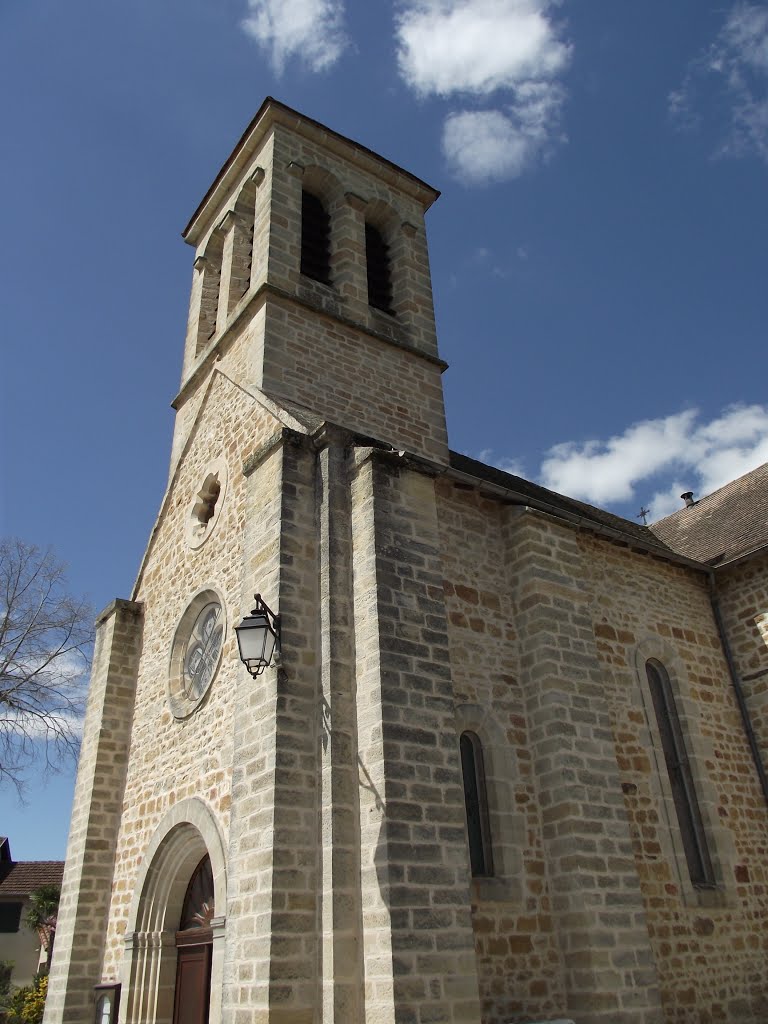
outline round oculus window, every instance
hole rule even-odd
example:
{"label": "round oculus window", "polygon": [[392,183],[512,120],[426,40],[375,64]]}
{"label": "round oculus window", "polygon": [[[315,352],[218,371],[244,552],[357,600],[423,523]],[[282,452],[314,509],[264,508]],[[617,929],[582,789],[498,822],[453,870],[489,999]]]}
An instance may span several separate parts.
{"label": "round oculus window", "polygon": [[168,697],[171,710],[176,718],[186,718],[199,706],[206,694],[217,672],[221,658],[226,626],[223,604],[218,594],[212,590],[205,590],[198,594],[190,603],[181,618],[172,645],[169,678]]}
{"label": "round oculus window", "polygon": [[187,643],[183,666],[182,689],[185,696],[190,700],[197,700],[204,694],[213,677],[217,667],[223,639],[223,626],[220,621],[221,617],[221,605],[212,602],[204,607],[199,614],[192,628],[192,632]]}

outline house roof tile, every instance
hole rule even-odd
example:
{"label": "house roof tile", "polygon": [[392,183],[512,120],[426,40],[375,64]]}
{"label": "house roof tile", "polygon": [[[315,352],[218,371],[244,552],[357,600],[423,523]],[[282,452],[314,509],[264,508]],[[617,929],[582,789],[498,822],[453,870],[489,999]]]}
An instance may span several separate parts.
{"label": "house roof tile", "polygon": [[0,869],[0,897],[19,896],[26,896],[31,892],[41,886],[51,884],[61,885],[64,867],[64,861],[17,861],[4,864]]}
{"label": "house roof tile", "polygon": [[653,524],[650,528],[658,539],[680,554],[716,566],[725,564],[768,545],[768,462],[740,477],[697,501],[691,507],[683,507],[671,515]]}

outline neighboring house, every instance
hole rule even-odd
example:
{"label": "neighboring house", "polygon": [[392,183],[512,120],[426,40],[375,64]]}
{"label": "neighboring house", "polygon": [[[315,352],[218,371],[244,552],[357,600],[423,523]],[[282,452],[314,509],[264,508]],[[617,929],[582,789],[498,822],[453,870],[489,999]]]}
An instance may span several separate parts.
{"label": "neighboring house", "polygon": [[[768,1019],[768,791],[759,753],[767,751],[768,473],[759,470],[651,530],[448,450],[424,217],[437,192],[381,156],[268,99],[213,183],[183,235],[196,254],[168,486],[130,600],[117,599],[100,615],[45,1023],[151,1024],[511,1024],[565,1017],[579,1024],[765,1024]],[[240,660],[234,629],[257,593],[281,616],[280,658],[253,679]],[[517,381],[515,387],[539,388],[546,408],[547,381]]]}
{"label": "neighboring house", "polygon": [[45,963],[47,951],[42,946],[37,932],[25,923],[30,894],[41,886],[50,884],[61,885],[64,867],[64,861],[13,861],[8,837],[0,837],[0,961],[12,961],[11,983],[20,986],[30,984],[40,965]]}

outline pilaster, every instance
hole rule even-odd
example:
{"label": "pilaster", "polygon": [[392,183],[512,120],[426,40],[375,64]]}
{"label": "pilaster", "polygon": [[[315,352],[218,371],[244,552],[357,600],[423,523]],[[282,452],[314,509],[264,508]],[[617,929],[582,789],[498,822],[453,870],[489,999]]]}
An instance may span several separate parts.
{"label": "pilaster", "polygon": [[365,1007],[359,1019],[378,1024],[461,1021],[478,1024],[480,1011],[471,918],[463,801],[457,746],[433,479],[408,470],[379,453],[362,454],[353,487],[353,564],[357,674],[357,721],[359,754],[362,935],[365,978]]}
{"label": "pilaster", "polygon": [[94,1002],[93,988],[100,980],[105,936],[132,725],[138,663],[141,651],[143,614],[141,604],[119,599],[110,604],[98,618],[95,650],[75,793],[45,1017],[46,1024],[79,1024],[92,1018]]}
{"label": "pilaster", "polygon": [[566,1014],[582,1024],[648,1024],[662,1020],[657,973],[652,955],[620,783],[608,708],[604,699],[602,672],[596,653],[585,570],[574,530],[519,508],[508,515],[509,578],[517,609],[517,631],[521,641],[521,684],[526,706],[533,768],[537,786],[554,917],[563,960],[567,1001]]}
{"label": "pilaster", "polygon": [[360,920],[361,913],[358,774],[356,726],[356,689],[353,627],[350,500],[344,437],[329,438],[317,457],[318,493],[321,683],[320,745],[321,835],[322,1021],[326,1024],[344,1024],[361,1019],[362,975]]}
{"label": "pilaster", "polygon": [[[239,676],[240,690],[234,724],[234,754],[228,859],[228,897],[222,1016],[225,1021],[262,1022],[269,1021],[271,929],[274,859],[276,744],[275,717],[278,698],[278,668],[274,665],[253,680],[243,667]],[[255,591],[261,593],[268,605],[278,612],[281,489],[283,463],[281,446],[274,446],[255,467],[248,467],[245,503],[243,585],[241,611],[244,616],[252,606]]]}
{"label": "pilaster", "polygon": [[242,670],[243,703],[236,716],[229,859],[230,892],[224,982],[224,1019],[253,1024],[309,1024],[314,1018],[317,995],[318,928],[317,837],[317,658],[316,651],[317,567],[315,520],[314,453],[288,434],[250,474],[245,549],[243,611],[248,609],[257,590],[282,620],[282,651],[279,661],[253,680]]}
{"label": "pilaster", "polygon": [[352,320],[363,324],[367,322],[369,312],[368,304],[365,243],[365,210],[368,202],[352,191],[347,191],[336,206],[337,240],[336,262],[338,269],[336,275],[336,286],[345,304],[346,315]]}

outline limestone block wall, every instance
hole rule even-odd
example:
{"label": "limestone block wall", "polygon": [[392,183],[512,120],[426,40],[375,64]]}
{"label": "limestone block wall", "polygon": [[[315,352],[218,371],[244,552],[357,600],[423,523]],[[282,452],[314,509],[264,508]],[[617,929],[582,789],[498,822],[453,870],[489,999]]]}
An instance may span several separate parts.
{"label": "limestone block wall", "polygon": [[360,818],[360,777],[356,726],[357,681],[355,671],[355,637],[352,576],[352,521],[349,467],[352,459],[344,439],[330,432],[317,457],[317,516],[319,547],[320,700],[318,766],[320,809],[320,928],[322,945],[319,968],[321,1020],[328,1021],[363,1020],[362,916]]}
{"label": "limestone block wall", "polygon": [[[341,315],[368,329],[390,334],[427,355],[437,356],[437,342],[423,211],[434,198],[427,186],[418,186],[405,174],[350,145],[329,146],[327,135],[317,139],[277,123],[274,130],[273,157],[272,222],[278,229],[271,232],[269,281],[288,292],[306,297],[314,296],[338,302]],[[302,187],[319,195],[331,216],[331,287],[314,290],[315,284],[300,276],[301,202]],[[368,305],[365,250],[365,220],[377,225],[388,245],[392,272],[394,318]]]}
{"label": "limestone block wall", "polygon": [[425,455],[436,461],[443,462],[447,459],[447,437],[444,415],[440,365],[379,338],[362,335],[360,331],[331,318],[320,317],[310,309],[289,302],[270,300],[267,307],[263,369],[259,385],[275,399],[285,398],[311,408],[323,417],[411,452]]}
{"label": "limestone block wall", "polygon": [[[222,374],[211,376],[203,401],[203,414],[193,426],[153,534],[136,590],[145,607],[146,638],[139,666],[130,755],[115,862],[115,872],[102,974],[105,979],[121,976],[128,917],[147,850],[159,824],[176,802],[199,796],[211,810],[225,839],[228,835],[234,753],[233,711],[243,680],[233,628],[252,602],[251,580],[245,578],[243,540],[250,515],[242,460],[273,436],[280,426],[250,397]],[[202,704],[188,718],[178,719],[171,712],[168,699],[170,651],[179,620],[195,594],[210,589],[220,595],[226,618],[222,657],[218,673]],[[214,526],[201,546],[190,545],[190,527],[199,491],[212,464],[219,467],[221,486]],[[266,479],[265,487],[274,487],[274,480]]]}
{"label": "limestone block wall", "polygon": [[249,515],[245,528],[243,588],[259,586],[267,603],[282,616],[283,651],[278,666],[243,684],[233,727],[235,750],[229,847],[229,892],[224,1001],[225,1020],[312,1021],[317,995],[317,842],[316,721],[320,712],[317,703],[316,618],[317,558],[314,524],[314,453],[291,443],[270,453],[248,477]]}
{"label": "limestone block wall", "polygon": [[97,635],[70,828],[55,947],[44,1019],[49,1024],[89,1020],[93,1012],[93,986],[100,980],[110,894],[113,878],[116,835],[121,813],[137,674],[142,645],[142,605],[117,599],[97,619]]}
{"label": "limestone block wall", "polygon": [[[473,922],[484,1022],[557,1018],[565,1007],[563,963],[552,913],[552,899],[542,838],[541,808],[531,754],[520,663],[519,624],[506,568],[505,506],[470,489],[459,489],[445,479],[437,483],[444,588],[448,618],[454,698],[460,711],[469,706],[482,710],[470,720],[461,715],[459,728],[471,728],[483,743],[495,872],[504,884],[496,886],[477,881],[473,887]],[[506,842],[513,854],[505,865],[501,845]],[[492,772],[494,747],[501,767]]]}
{"label": "limestone block wall", "polygon": [[[522,514],[444,477],[436,484],[456,707],[468,709],[462,727],[477,731],[492,766],[488,797],[494,848],[511,833],[518,836],[521,888],[473,882],[473,916],[484,1021],[526,1020],[570,1014],[580,1023],[601,1010],[588,991],[613,998],[621,1009],[607,1010],[607,1019],[758,1022],[766,1016],[765,861],[768,818],[742,728],[710,606],[706,577],[529,513]],[[661,660],[672,679],[716,875],[716,888],[698,891],[690,882],[645,678],[646,659]],[[510,784],[502,794],[493,762],[499,759],[491,721],[503,730]],[[662,1005],[638,1004],[657,983]],[[498,817],[501,800],[515,809],[506,821]],[[578,912],[571,902],[586,897]],[[759,602],[759,591],[743,608]]]}
{"label": "limestone block wall", "polygon": [[733,657],[741,680],[764,765],[768,768],[768,554],[763,552],[731,568],[725,568],[716,572],[716,584],[722,613]]}
{"label": "limestone block wall", "polygon": [[[332,421],[442,462],[447,459],[447,440],[437,347],[424,222],[425,195],[416,200],[391,171],[387,182],[372,159],[358,166],[359,156],[351,150],[342,157],[329,148],[276,125],[274,144],[269,282],[300,302],[270,300],[267,319],[262,384],[266,392],[303,404]],[[301,195],[303,186],[320,193],[331,215],[332,250],[331,287],[314,282],[300,275]],[[368,306],[365,251],[365,220],[378,224],[390,244],[394,316]]]}
{"label": "limestone block wall", "polygon": [[267,135],[242,169],[242,173],[212,211],[207,228],[196,245],[182,373],[182,384],[187,381],[193,370],[217,343],[222,333],[237,320],[253,294],[266,282],[271,228],[271,174],[273,155],[272,137]]}
{"label": "limestone block wall", "polygon": [[395,457],[361,451],[357,455],[357,471],[352,480],[352,532],[359,772],[364,1016],[366,1022],[428,1021],[476,1023],[481,1015],[469,907],[469,889],[461,781],[456,749],[452,685],[433,480],[399,466]]}
{"label": "limestone block wall", "polygon": [[261,366],[263,354],[265,313],[264,302],[256,299],[247,316],[234,323],[210,357],[202,361],[197,370],[189,379],[173,403],[176,413],[169,474],[172,476],[202,407],[214,365],[240,384],[257,384],[261,377]]}
{"label": "limestone block wall", "polygon": [[566,1014],[585,1024],[601,1021],[658,1021],[660,1017],[658,977],[649,947],[645,916],[633,855],[630,830],[621,795],[609,711],[604,698],[604,678],[593,635],[588,570],[574,529],[548,516],[513,507],[508,513],[508,568],[520,634],[521,679],[530,734],[529,742],[542,816],[542,837],[551,889],[554,924],[563,960]]}
{"label": "limestone block wall", "polygon": [[[665,1020],[679,1022],[734,1020],[757,1023],[768,1016],[768,942],[765,856],[768,839],[768,811],[762,797],[736,705],[710,605],[705,575],[630,551],[584,534],[579,540],[589,572],[594,629],[616,745],[616,755],[642,889],[652,947],[661,983]],[[645,659],[654,657],[666,667],[675,696],[715,874],[715,890],[696,889],[690,882],[644,675]]]}

